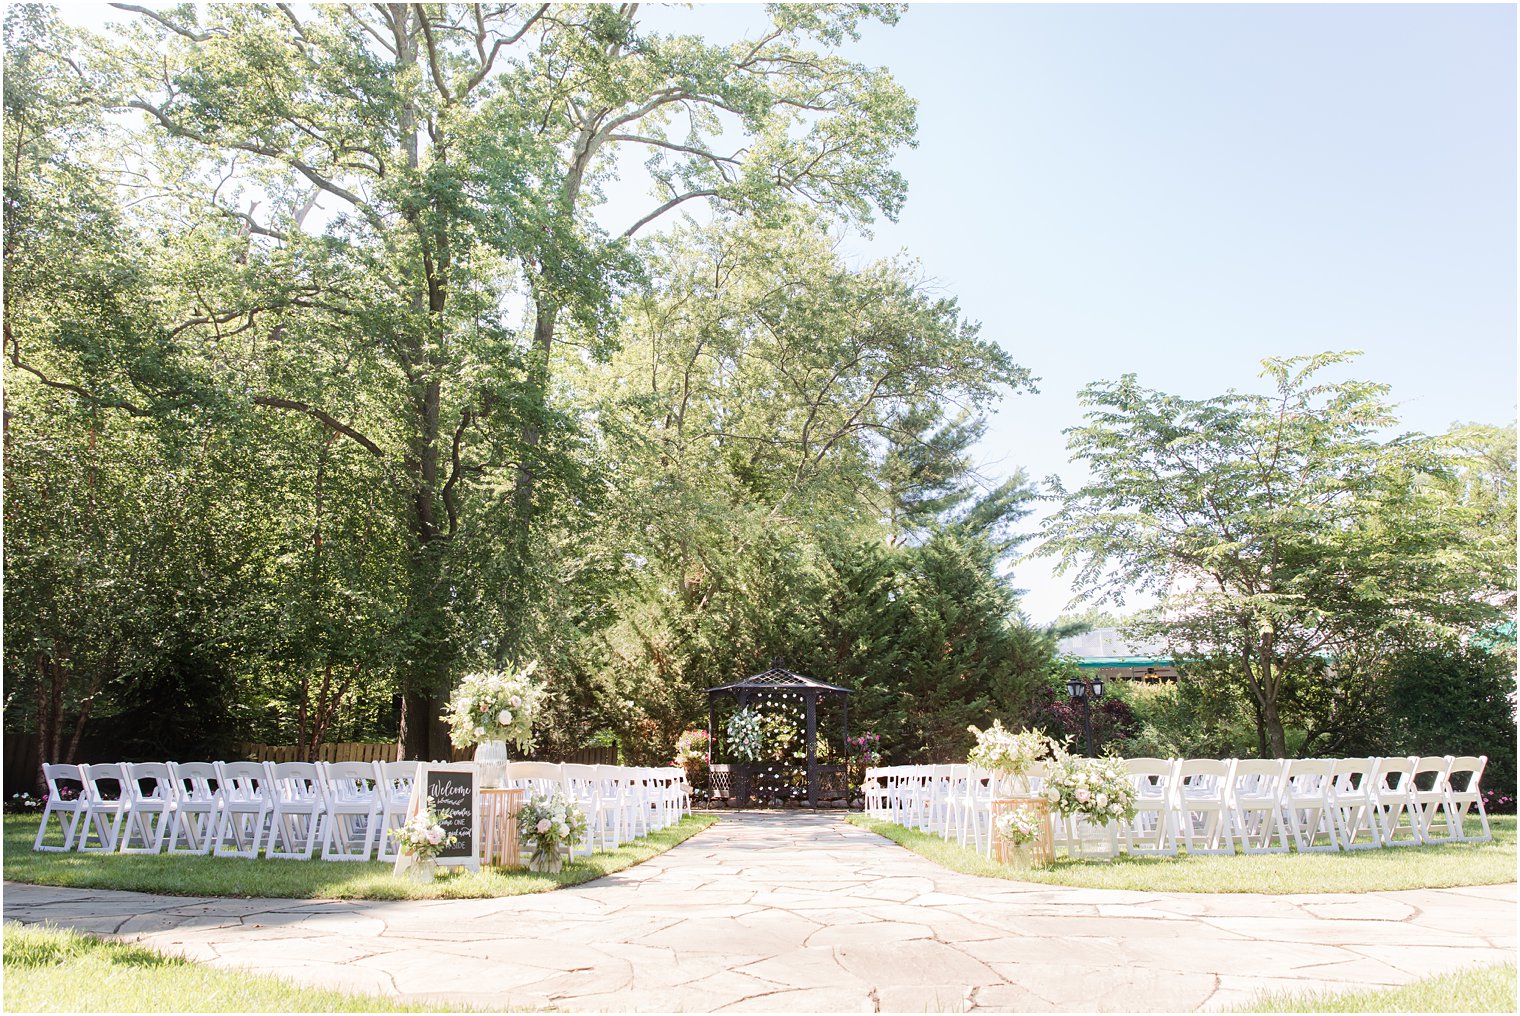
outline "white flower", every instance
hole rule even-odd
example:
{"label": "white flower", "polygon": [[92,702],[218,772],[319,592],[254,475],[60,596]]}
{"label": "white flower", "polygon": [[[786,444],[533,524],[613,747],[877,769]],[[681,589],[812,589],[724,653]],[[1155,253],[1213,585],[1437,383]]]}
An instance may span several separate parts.
{"label": "white flower", "polygon": [[509,700],[509,705],[513,708],[520,708],[522,704],[521,696],[513,694]]}
{"label": "white flower", "polygon": [[1113,815],[1119,815],[1123,810],[1119,804],[1115,803],[1109,806],[1109,812]]}
{"label": "white flower", "polygon": [[1084,787],[1080,787],[1076,790],[1074,796],[1078,802],[1085,803],[1090,799],[1091,795],[1089,791]]}
{"label": "white flower", "polygon": [[544,818],[539,820],[535,827],[538,833],[543,834],[547,833],[552,826],[550,819]]}
{"label": "white flower", "polygon": [[474,730],[474,733],[477,738],[482,738],[485,736],[486,732],[484,727],[477,726]]}
{"label": "white flower", "polygon": [[468,712],[472,704],[473,700],[469,697],[463,697],[458,702],[458,709],[462,711]]}
{"label": "white flower", "polygon": [[1107,806],[1109,802],[1107,794],[1101,792],[1096,795],[1096,805],[1101,808]]}
{"label": "white flower", "polygon": [[1059,788],[1052,786],[1046,790],[1045,795],[1048,800],[1055,802],[1059,800],[1061,795]]}
{"label": "white flower", "polygon": [[439,827],[435,826],[427,832],[426,837],[427,842],[432,845],[437,845],[441,843],[444,837],[444,831]]}
{"label": "white flower", "polygon": [[561,838],[568,837],[570,830],[568,824],[561,822],[558,826],[558,833]]}
{"label": "white flower", "polygon": [[498,723],[504,726],[509,724],[512,722],[513,716],[510,711],[503,709],[497,715],[497,719]]}

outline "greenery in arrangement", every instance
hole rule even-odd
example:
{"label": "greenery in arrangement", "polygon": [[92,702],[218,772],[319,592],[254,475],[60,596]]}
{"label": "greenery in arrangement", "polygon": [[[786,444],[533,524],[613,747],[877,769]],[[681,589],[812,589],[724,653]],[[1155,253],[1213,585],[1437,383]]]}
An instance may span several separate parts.
{"label": "greenery in arrangement", "polygon": [[648,860],[707,828],[719,819],[711,815],[686,816],[675,825],[628,842],[611,851],[598,851],[554,873],[487,868],[477,873],[449,868],[430,884],[411,883],[393,875],[393,864],[377,862],[332,863],[191,856],[54,853],[34,853],[30,847],[38,825],[35,815],[4,816],[4,878],[18,882],[84,888],[104,888],[173,895],[331,899],[436,899],[489,898],[543,892],[586,882]]}
{"label": "greenery in arrangement", "polygon": [[935,834],[908,829],[884,820],[854,813],[846,821],[876,833],[946,868],[969,874],[1054,885],[1159,892],[1295,894],[1300,893],[1346,893],[1501,884],[1514,881],[1517,862],[1515,816],[1490,817],[1495,839],[1487,843],[1456,844],[1333,853],[1302,853],[1219,856],[1137,857],[1124,854],[1109,862],[1076,861],[1059,854],[1051,867],[1035,870],[1009,868]]}
{"label": "greenery in arrangement", "polygon": [[387,997],[319,989],[271,976],[209,967],[133,944],[109,941],[65,929],[5,922],[3,956],[6,1011],[27,1012],[434,1012],[461,1011],[459,1006],[404,1005]]}
{"label": "greenery in arrangement", "polygon": [[445,830],[432,798],[428,798],[426,809],[411,817],[402,825],[389,831],[389,835],[394,839],[400,852],[421,860],[430,860],[457,841],[457,836]]}
{"label": "greenery in arrangement", "polygon": [[1044,825],[1044,817],[1038,810],[1027,805],[1019,805],[998,815],[994,822],[994,830],[999,837],[1010,844],[1021,845],[1033,842],[1040,836]]}
{"label": "greenery in arrangement", "polygon": [[533,725],[543,693],[542,687],[531,679],[537,663],[531,663],[516,672],[491,671],[471,674],[464,677],[451,698],[446,716],[451,730],[451,739],[456,746],[465,746],[487,741],[512,742],[521,751],[531,750],[533,743]]}
{"label": "greenery in arrangement", "polygon": [[518,824],[521,849],[530,855],[529,868],[534,871],[558,871],[561,860],[561,854],[586,837],[588,819],[577,803],[568,800],[561,794],[531,795],[518,812]]}
{"label": "greenery in arrangement", "polygon": [[1512,963],[1427,977],[1399,987],[1374,990],[1301,994],[1281,993],[1267,995],[1254,1005],[1238,1011],[1264,1013],[1435,1013],[1498,1013],[1515,1011],[1517,987],[1516,966]]}
{"label": "greenery in arrangement", "polygon": [[1112,758],[1087,759],[1059,752],[1048,768],[1043,792],[1053,811],[1069,816],[1079,815],[1099,825],[1118,820],[1127,820],[1133,817],[1135,792],[1133,782],[1122,759]]}
{"label": "greenery in arrangement", "polygon": [[973,725],[967,728],[977,740],[967,758],[969,764],[978,768],[1005,775],[1022,776],[1040,759],[1050,756],[1056,749],[1056,744],[1039,730],[1021,730],[1016,733],[1005,730],[997,718],[985,732]]}
{"label": "greenery in arrangement", "polygon": [[738,762],[745,763],[759,761],[763,756],[765,748],[764,728],[760,714],[754,708],[746,707],[735,711],[729,718],[726,725],[727,742],[730,755]]}

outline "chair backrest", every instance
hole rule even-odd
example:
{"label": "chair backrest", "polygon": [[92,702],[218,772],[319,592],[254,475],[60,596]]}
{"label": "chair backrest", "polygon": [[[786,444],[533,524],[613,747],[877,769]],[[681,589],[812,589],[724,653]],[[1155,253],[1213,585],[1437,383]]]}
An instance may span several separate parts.
{"label": "chair backrest", "polygon": [[335,800],[348,801],[372,801],[378,791],[379,781],[373,762],[351,762],[317,763],[318,770],[324,780],[326,792]]}
{"label": "chair backrest", "polygon": [[86,797],[93,806],[121,802],[128,799],[127,779],[124,763],[96,763],[80,765]]}
{"label": "chair backrest", "polygon": [[265,763],[244,761],[230,762],[214,762],[219,791],[228,804],[255,804],[261,802],[268,804],[271,800],[270,777]]}
{"label": "chair backrest", "polygon": [[409,801],[418,763],[414,761],[377,761],[373,763],[379,793],[393,806],[404,805]]}
{"label": "chair backrest", "polygon": [[1233,761],[1231,773],[1231,790],[1235,795],[1255,798],[1276,798],[1282,796],[1288,765],[1283,759],[1242,759]]}
{"label": "chair backrest", "polygon": [[1214,759],[1182,759],[1176,767],[1175,776],[1177,791],[1185,797],[1194,798],[1222,798],[1228,780],[1231,767],[1229,761]]}
{"label": "chair backrest", "polygon": [[504,780],[506,785],[519,787],[539,796],[552,795],[562,790],[560,764],[529,761],[506,762]]}
{"label": "chair backrest", "polygon": [[1340,758],[1334,761],[1334,792],[1339,796],[1368,794],[1376,778],[1379,759],[1373,757]]}
{"label": "chair backrest", "polygon": [[272,796],[276,803],[306,805],[313,805],[324,802],[324,787],[316,764],[307,762],[286,762],[280,763],[266,762],[265,766],[269,776]]}
{"label": "chair backrest", "polygon": [[1447,776],[1452,760],[1449,756],[1423,756],[1410,758],[1415,766],[1411,777],[1415,793],[1444,795]]}
{"label": "chair backrest", "polygon": [[134,804],[153,802],[172,802],[176,800],[175,782],[172,778],[168,764],[161,762],[126,763],[127,777],[125,786],[129,800]]}
{"label": "chair backrest", "polygon": [[1413,787],[1412,778],[1416,768],[1416,759],[1412,757],[1385,757],[1377,760],[1376,779],[1372,781],[1373,788],[1380,793],[1408,794]]}
{"label": "chair backrest", "polygon": [[56,810],[71,810],[80,808],[85,800],[84,779],[80,766],[75,764],[60,764],[44,763],[42,767],[47,790],[49,804]]}
{"label": "chair backrest", "polygon": [[1287,771],[1287,786],[1285,792],[1289,797],[1310,798],[1323,797],[1328,790],[1333,780],[1335,764],[1334,760],[1322,759],[1291,759]]}
{"label": "chair backrest", "polygon": [[218,780],[214,763],[204,762],[179,763],[171,761],[167,763],[177,799],[184,803],[204,803],[217,800],[217,793],[212,784]]}
{"label": "chair backrest", "polygon": [[1478,798],[1480,781],[1488,760],[1485,756],[1466,756],[1450,757],[1450,762],[1446,776],[1446,785],[1449,791],[1454,797],[1475,802]]}
{"label": "chair backrest", "polygon": [[589,764],[563,763],[561,767],[561,776],[570,795],[582,800],[600,800],[601,782],[598,776],[598,766]]}
{"label": "chair backrest", "polygon": [[1151,757],[1137,757],[1124,760],[1127,771],[1131,777],[1138,796],[1144,798],[1166,797],[1174,781],[1175,764],[1174,760]]}

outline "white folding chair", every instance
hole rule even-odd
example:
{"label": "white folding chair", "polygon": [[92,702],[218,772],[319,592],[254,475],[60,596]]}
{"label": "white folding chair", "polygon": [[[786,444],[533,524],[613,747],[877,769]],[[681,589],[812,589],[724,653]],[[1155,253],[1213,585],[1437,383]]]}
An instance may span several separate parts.
{"label": "white folding chair", "polygon": [[86,804],[84,826],[75,845],[80,852],[98,852],[109,853],[117,850],[121,830],[130,807],[125,767],[122,763],[81,764]]}
{"label": "white folding chair", "polygon": [[[1339,850],[1339,839],[1330,796],[1334,775],[1335,760],[1321,759],[1296,759],[1289,762],[1283,800],[1283,808],[1296,849],[1300,852],[1335,852]],[[1329,841],[1325,844],[1316,843],[1322,832]]]}
{"label": "white folding chair", "polygon": [[[170,829],[167,847],[167,854],[205,855],[211,851],[222,802],[221,795],[213,786],[216,781],[216,771],[213,764],[206,762],[178,763],[171,761],[167,763],[177,802],[170,816]],[[182,836],[187,846],[178,846]]]}
{"label": "white folding chair", "polygon": [[1176,791],[1174,799],[1184,846],[1190,855],[1209,854],[1233,855],[1235,851],[1228,815],[1227,792],[1230,766],[1227,761],[1210,759],[1185,759],[1180,761],[1176,770]]}
{"label": "white folding chair", "polygon": [[1178,831],[1177,813],[1173,806],[1176,764],[1174,760],[1149,757],[1127,759],[1125,763],[1131,776],[1135,790],[1135,815],[1122,825],[1125,850],[1133,856],[1175,856],[1178,851],[1177,835]]}
{"label": "white folding chair", "polygon": [[[217,760],[214,764],[222,805],[218,816],[213,852],[216,857],[257,858],[272,809],[271,781],[265,763],[243,761],[226,763]],[[235,846],[228,848],[227,843],[230,835]]]}
{"label": "white folding chair", "polygon": [[[43,763],[42,768],[48,791],[41,820],[34,844],[34,851],[53,852],[65,852],[73,848],[80,821],[87,811],[87,801],[84,790],[82,773],[79,765]],[[61,846],[44,845],[50,819],[55,817],[65,840]]]}
{"label": "white folding chair", "polygon": [[156,854],[161,851],[176,809],[177,796],[167,763],[124,763],[126,774],[124,785],[128,805],[120,849],[122,854]]}
{"label": "white folding chair", "polygon": [[886,809],[886,789],[884,779],[885,770],[881,767],[869,767],[865,771],[861,788],[865,813],[872,817],[882,817]]}
{"label": "white folding chair", "polygon": [[[1414,766],[1411,776],[1411,814],[1418,827],[1422,841],[1426,843],[1454,842],[1458,834],[1456,824],[1448,810],[1447,776],[1452,760],[1450,756],[1424,756],[1413,758]],[[1435,825],[1438,815],[1442,820],[1442,835],[1435,836]]]}
{"label": "white folding chair", "polygon": [[325,861],[367,861],[374,849],[375,839],[380,830],[384,803],[373,762],[338,762],[334,763],[317,763],[326,807],[321,858]]}
{"label": "white folding chair", "polygon": [[[1342,850],[1376,849],[1382,845],[1373,806],[1373,784],[1377,777],[1377,759],[1372,757],[1335,759],[1334,775],[1329,794],[1332,814]],[[1359,841],[1358,836],[1363,832],[1366,836]]]}
{"label": "white folding chair", "polygon": [[396,844],[389,831],[400,827],[406,820],[417,765],[416,761],[374,761],[374,766],[380,806],[377,852],[377,861],[394,861],[397,856]]}
{"label": "white folding chair", "polygon": [[327,807],[325,791],[315,763],[287,762],[283,763],[265,763],[271,794],[270,829],[265,855],[266,859],[310,860],[325,832]]}
{"label": "white folding chair", "polygon": [[[626,767],[611,765],[597,765],[598,796],[607,815],[614,850],[623,842],[648,833],[647,814],[643,806],[642,782],[632,780]],[[641,822],[642,830],[637,832]]]}
{"label": "white folding chair", "polygon": [[[1481,792],[1480,783],[1487,760],[1485,755],[1453,757],[1448,768],[1446,779],[1448,817],[1454,820],[1457,842],[1483,842],[1493,839]],[[1471,810],[1475,810],[1481,822],[1482,836],[1470,836],[1465,833],[1464,820]]]}
{"label": "white folding chair", "polygon": [[1248,759],[1233,761],[1229,784],[1228,804],[1233,833],[1245,854],[1289,852],[1288,834],[1282,814],[1288,764],[1286,760]]}
{"label": "white folding chair", "polygon": [[[609,837],[606,829],[614,817],[605,812],[600,797],[600,783],[595,765],[563,763],[561,769],[567,799],[581,808],[587,819],[587,830],[583,843],[588,857],[593,851],[595,841],[600,840],[602,850],[608,849]],[[570,850],[572,858],[579,844],[571,843]]]}
{"label": "white folding chair", "polygon": [[[1413,778],[1418,760],[1414,757],[1379,758],[1371,790],[1371,803],[1374,816],[1377,821],[1382,844],[1389,847],[1422,845],[1424,841],[1413,793],[1414,783]],[[1408,834],[1401,837],[1401,830]]]}

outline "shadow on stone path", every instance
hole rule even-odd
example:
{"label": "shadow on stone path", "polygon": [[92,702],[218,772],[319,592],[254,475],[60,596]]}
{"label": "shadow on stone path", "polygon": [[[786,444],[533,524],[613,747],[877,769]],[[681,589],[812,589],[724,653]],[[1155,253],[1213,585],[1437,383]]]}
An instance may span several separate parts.
{"label": "shadow on stone path", "polygon": [[1218,1009],[1242,1004],[1260,990],[1343,990],[1399,984],[1431,973],[1515,960],[1516,886],[1304,896],[1205,895],[1074,889],[1002,881],[950,872],[830,814],[727,813],[717,825],[649,862],[586,885],[538,895],[489,900],[391,902],[203,899],[5,884],[4,919],[57,924],[122,937],[219,966],[246,967],[317,985],[503,1010],[546,1007],[585,1011],[1113,1011]]}

